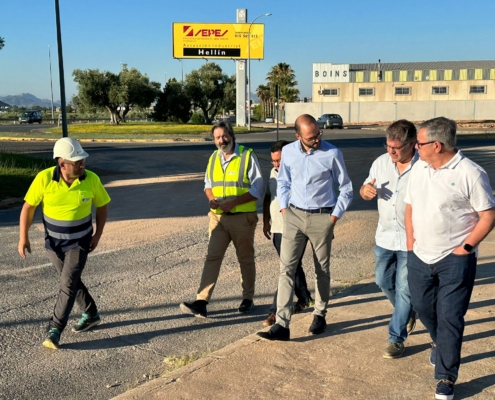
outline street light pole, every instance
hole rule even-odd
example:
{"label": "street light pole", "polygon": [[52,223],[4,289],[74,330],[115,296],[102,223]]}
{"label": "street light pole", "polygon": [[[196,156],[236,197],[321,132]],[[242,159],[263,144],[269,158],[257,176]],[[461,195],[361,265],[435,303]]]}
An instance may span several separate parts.
{"label": "street light pole", "polygon": [[53,90],[52,79],[52,75],[51,58],[50,45],[48,46],[49,52],[49,61],[50,77],[51,95],[51,110],[52,120],[54,120],[54,115],[53,96]]}
{"label": "street light pole", "polygon": [[62,48],[62,42],[60,22],[59,1],[55,0],[55,10],[56,18],[57,38],[58,52],[59,70],[60,90],[61,102],[62,128],[62,133],[63,137],[68,137],[67,119],[66,112],[65,84],[64,77],[63,59]]}
{"label": "street light pole", "polygon": [[250,39],[251,35],[250,34],[251,28],[254,22],[258,19],[262,17],[267,16],[267,17],[272,15],[271,13],[268,13],[260,15],[253,20],[250,25],[248,31],[248,131],[251,131],[251,80],[250,75],[251,71],[250,62]]}

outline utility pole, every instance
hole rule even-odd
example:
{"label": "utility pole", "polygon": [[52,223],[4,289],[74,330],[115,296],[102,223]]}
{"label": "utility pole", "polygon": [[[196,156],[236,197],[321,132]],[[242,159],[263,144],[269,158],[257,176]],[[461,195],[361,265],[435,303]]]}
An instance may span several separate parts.
{"label": "utility pole", "polygon": [[66,112],[65,84],[64,79],[63,57],[62,48],[62,43],[60,22],[59,1],[55,0],[56,25],[57,31],[58,58],[59,64],[60,95],[61,99],[62,130],[63,137],[68,137],[67,119]]}

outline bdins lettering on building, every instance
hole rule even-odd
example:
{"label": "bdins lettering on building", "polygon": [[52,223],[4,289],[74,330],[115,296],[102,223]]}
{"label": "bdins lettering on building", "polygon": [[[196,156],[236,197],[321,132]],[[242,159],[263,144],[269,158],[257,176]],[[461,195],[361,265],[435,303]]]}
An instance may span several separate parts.
{"label": "bdins lettering on building", "polygon": [[349,82],[349,64],[343,64],[321,63],[313,63],[313,83],[345,82]]}

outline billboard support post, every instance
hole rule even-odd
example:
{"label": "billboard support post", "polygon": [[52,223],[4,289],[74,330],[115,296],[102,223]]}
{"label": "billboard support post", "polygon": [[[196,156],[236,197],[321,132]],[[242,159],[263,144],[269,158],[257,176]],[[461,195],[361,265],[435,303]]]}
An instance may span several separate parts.
{"label": "billboard support post", "polygon": [[[236,125],[245,127],[247,122],[246,107],[246,62],[245,58],[240,60],[236,60]],[[236,9],[236,23],[246,23],[247,19],[247,9]]]}

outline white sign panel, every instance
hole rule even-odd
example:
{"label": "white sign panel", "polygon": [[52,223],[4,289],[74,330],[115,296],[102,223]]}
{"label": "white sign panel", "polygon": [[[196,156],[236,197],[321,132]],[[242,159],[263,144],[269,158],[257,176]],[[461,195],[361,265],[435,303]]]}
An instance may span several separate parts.
{"label": "white sign panel", "polygon": [[349,64],[343,64],[321,63],[313,63],[313,83],[322,83],[349,82]]}

